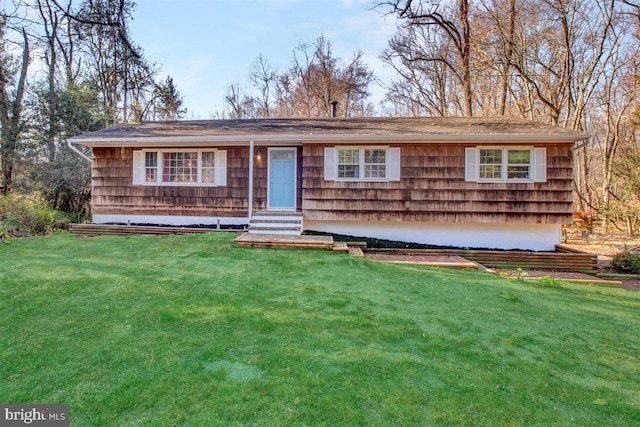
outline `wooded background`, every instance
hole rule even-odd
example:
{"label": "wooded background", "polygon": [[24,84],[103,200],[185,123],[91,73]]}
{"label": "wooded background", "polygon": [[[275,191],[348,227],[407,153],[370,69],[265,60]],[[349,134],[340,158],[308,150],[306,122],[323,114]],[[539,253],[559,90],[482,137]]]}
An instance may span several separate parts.
{"label": "wooded background", "polygon": [[[390,81],[380,82],[365,62],[361,51],[348,58],[335,57],[330,40],[322,36],[294,47],[290,66],[278,70],[260,55],[247,72],[246,82],[228,84],[223,109],[212,113],[217,118],[329,117],[332,101],[338,101],[338,116],[496,116],[515,117],[553,124],[593,135],[573,148],[575,213],[589,229],[597,220],[607,228],[636,236],[640,223],[640,145],[638,140],[640,64],[640,3],[636,0],[453,0],[447,1],[379,0],[371,4],[378,13],[397,16],[398,28],[379,57],[394,71]],[[89,214],[90,185],[89,164],[65,147],[67,137],[119,123],[182,119],[186,113],[181,96],[171,76],[159,76],[159,67],[145,59],[143,49],[130,38],[129,27],[135,4],[127,0],[13,0],[4,3],[0,20],[0,106],[2,185],[4,192],[42,193],[52,206],[83,217]],[[372,86],[382,84],[387,95],[381,104],[373,104],[369,98]],[[34,65],[44,69],[44,73],[28,73]]]}

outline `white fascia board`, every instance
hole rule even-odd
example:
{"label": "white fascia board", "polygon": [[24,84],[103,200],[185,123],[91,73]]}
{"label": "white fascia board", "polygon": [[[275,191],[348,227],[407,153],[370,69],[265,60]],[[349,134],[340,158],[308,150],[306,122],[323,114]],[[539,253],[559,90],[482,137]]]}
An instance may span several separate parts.
{"label": "white fascia board", "polygon": [[498,143],[521,144],[546,143],[570,143],[588,138],[588,135],[460,135],[354,135],[350,134],[342,135],[338,134],[324,135],[293,135],[222,136],[182,136],[160,137],[108,138],[91,138],[75,137],[70,139],[71,142],[92,147],[166,147],[221,145],[231,146],[238,145],[247,147],[252,139],[257,146],[287,146],[316,143],[352,144],[356,142],[362,143],[369,142],[377,143],[381,142],[401,144],[423,142],[452,143]]}

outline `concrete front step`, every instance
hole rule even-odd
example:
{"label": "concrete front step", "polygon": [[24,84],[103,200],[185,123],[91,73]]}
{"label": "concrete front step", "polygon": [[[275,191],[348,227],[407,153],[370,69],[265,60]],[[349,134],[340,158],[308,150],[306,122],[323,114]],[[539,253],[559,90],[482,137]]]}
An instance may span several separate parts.
{"label": "concrete front step", "polygon": [[289,235],[302,235],[302,230],[298,227],[263,227],[249,226],[248,233],[253,234],[266,234]]}
{"label": "concrete front step", "polygon": [[278,211],[261,210],[256,212],[255,213],[254,211],[253,216],[267,216],[271,217],[278,216],[293,216],[302,217],[303,215],[301,211],[286,210]]}
{"label": "concrete front step", "polygon": [[250,223],[248,230],[262,230],[266,229],[285,230],[297,231],[302,229],[301,224],[281,223],[274,224],[270,223],[254,224]]}
{"label": "concrete front step", "polygon": [[277,222],[286,221],[291,222],[295,222],[299,223],[302,222],[302,216],[285,215],[275,216],[255,215],[251,218],[251,222],[259,221],[262,222],[270,222],[272,221]]}
{"label": "concrete front step", "polygon": [[255,213],[252,217],[247,231],[252,234],[268,234],[291,235],[301,235],[303,230],[303,217],[301,212],[279,211],[260,211]]}
{"label": "concrete front step", "polygon": [[254,217],[254,218],[251,219],[250,223],[253,224],[296,224],[298,225],[302,223],[302,219],[278,219],[268,218],[258,219]]}

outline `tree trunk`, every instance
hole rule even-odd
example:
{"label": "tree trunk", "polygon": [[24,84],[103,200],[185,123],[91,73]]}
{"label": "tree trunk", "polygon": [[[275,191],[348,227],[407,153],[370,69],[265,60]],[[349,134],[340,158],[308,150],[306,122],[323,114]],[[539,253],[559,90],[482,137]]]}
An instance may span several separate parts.
{"label": "tree trunk", "polygon": [[21,120],[22,106],[29,62],[29,58],[30,50],[28,38],[25,29],[22,30],[24,46],[20,73],[16,87],[16,94],[14,98],[10,100],[10,95],[5,85],[10,79],[5,75],[6,69],[0,64],[0,79],[3,85],[0,89],[0,103],[1,107],[0,118],[2,129],[1,137],[2,145],[1,149],[2,153],[2,174],[3,194],[10,193],[12,186],[13,168],[17,151],[17,147],[21,131]]}
{"label": "tree trunk", "polygon": [[52,25],[51,34],[47,36],[49,39],[49,43],[50,55],[48,67],[48,119],[47,144],[50,164],[56,160],[56,150],[55,133],[56,135],[55,123],[56,111],[55,76],[57,59],[55,42],[57,35],[56,35],[58,26],[57,17],[52,18]]}
{"label": "tree trunk", "polygon": [[504,62],[502,70],[502,77],[500,98],[499,111],[499,116],[504,116],[506,112],[506,103],[510,80],[510,72],[513,53],[513,42],[515,35],[515,16],[516,12],[515,7],[515,0],[509,0],[509,23],[507,37],[505,41],[505,51]]}
{"label": "tree trunk", "polygon": [[465,109],[465,114],[468,116],[473,116],[473,97],[470,67],[471,43],[471,33],[469,19],[469,4],[468,0],[460,0],[460,18],[462,25],[461,55],[462,65],[462,73]]}

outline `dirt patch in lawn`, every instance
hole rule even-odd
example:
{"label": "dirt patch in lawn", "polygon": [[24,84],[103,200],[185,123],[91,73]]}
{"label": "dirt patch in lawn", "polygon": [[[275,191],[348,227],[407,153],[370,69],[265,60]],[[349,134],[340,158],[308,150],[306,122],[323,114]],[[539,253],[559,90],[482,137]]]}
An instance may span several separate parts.
{"label": "dirt patch in lawn", "polygon": [[612,258],[617,254],[632,249],[640,247],[640,239],[633,239],[618,235],[595,233],[584,238],[567,240],[564,245],[575,249],[598,255],[598,270],[605,271],[609,270],[610,265]]}
{"label": "dirt patch in lawn", "polygon": [[640,291],[640,281],[623,281],[622,283],[622,287],[628,290],[639,291]]}
{"label": "dirt patch in lawn", "polygon": [[495,272],[504,277],[512,278],[535,279],[539,279],[545,277],[567,281],[609,284],[614,285],[621,285],[621,281],[600,279],[600,278],[586,274],[577,272],[563,272],[555,271],[533,270],[511,270],[497,269]]}
{"label": "dirt patch in lawn", "polygon": [[448,256],[426,255],[404,255],[382,254],[364,254],[365,259],[384,262],[412,264],[443,267],[460,268],[465,268],[478,269],[479,265],[473,262],[459,256]]}
{"label": "dirt patch in lawn", "polygon": [[576,249],[596,254],[604,258],[610,258],[618,253],[635,248],[640,247],[640,238],[630,238],[619,233],[598,231],[590,233],[585,232],[580,236],[575,232],[571,232],[567,233],[568,239],[563,243]]}

